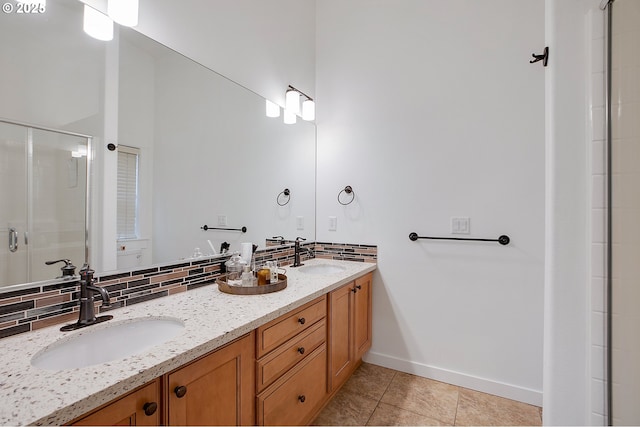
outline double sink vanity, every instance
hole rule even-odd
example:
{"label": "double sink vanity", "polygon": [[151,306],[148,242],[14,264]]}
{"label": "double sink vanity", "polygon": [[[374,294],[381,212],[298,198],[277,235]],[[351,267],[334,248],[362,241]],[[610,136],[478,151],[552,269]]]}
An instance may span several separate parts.
{"label": "double sink vanity", "polygon": [[113,425],[122,423],[141,425],[297,425],[309,423],[353,372],[371,345],[371,278],[377,264],[371,263],[315,259],[306,261],[304,267],[287,268],[288,286],[282,291],[260,295],[232,295],[220,292],[216,284],[111,311],[114,317],[111,321],[66,333],[60,332],[59,325],[3,339],[0,412],[0,425],[44,424]]}

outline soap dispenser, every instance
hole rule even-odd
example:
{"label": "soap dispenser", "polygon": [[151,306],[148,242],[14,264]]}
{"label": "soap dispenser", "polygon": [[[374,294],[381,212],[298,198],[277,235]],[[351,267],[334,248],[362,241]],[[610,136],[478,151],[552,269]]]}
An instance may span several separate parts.
{"label": "soap dispenser", "polygon": [[227,282],[229,285],[233,285],[237,286],[241,284],[241,276],[244,268],[247,264],[242,258],[239,253],[235,253],[225,264],[227,275]]}

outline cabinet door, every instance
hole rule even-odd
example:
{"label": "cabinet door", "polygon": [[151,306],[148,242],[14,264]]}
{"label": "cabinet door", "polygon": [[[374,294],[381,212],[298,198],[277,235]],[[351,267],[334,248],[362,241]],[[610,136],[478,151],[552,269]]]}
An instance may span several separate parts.
{"label": "cabinet door", "polygon": [[253,425],[255,421],[255,368],[255,336],[253,332],[168,375],[168,425]]}
{"label": "cabinet door", "polygon": [[330,350],[329,361],[329,390],[332,391],[336,389],[350,376],[355,364],[353,341],[353,317],[351,307],[352,303],[354,284],[351,283],[331,292],[330,296],[329,337],[328,336]]}
{"label": "cabinet door", "polygon": [[355,292],[353,293],[354,303],[353,305],[354,329],[355,360],[361,359],[365,352],[371,348],[372,338],[372,320],[371,316],[372,304],[372,289],[371,284],[372,278],[372,274],[368,274],[355,280]]}
{"label": "cabinet door", "polygon": [[153,426],[161,424],[160,416],[161,412],[159,407],[160,401],[160,390],[159,379],[115,401],[74,423],[71,425],[84,426],[90,425],[107,426]]}

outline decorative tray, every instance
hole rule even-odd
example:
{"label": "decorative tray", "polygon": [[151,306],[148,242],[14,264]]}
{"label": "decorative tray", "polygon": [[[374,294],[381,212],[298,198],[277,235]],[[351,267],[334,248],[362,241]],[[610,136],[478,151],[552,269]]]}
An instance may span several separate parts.
{"label": "decorative tray", "polygon": [[278,276],[278,282],[274,284],[259,285],[253,286],[241,286],[229,285],[226,280],[226,276],[220,276],[216,281],[218,288],[221,292],[238,295],[254,295],[265,294],[279,291],[287,287],[287,276],[279,273]]}

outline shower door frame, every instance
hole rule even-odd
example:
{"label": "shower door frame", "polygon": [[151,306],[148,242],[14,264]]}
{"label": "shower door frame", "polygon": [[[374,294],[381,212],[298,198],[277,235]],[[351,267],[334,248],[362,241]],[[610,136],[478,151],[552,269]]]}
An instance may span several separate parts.
{"label": "shower door frame", "polygon": [[[91,198],[93,151],[93,137],[89,135],[47,127],[19,121],[7,119],[0,117],[0,123],[24,127],[27,135],[25,142],[27,145],[27,194],[28,198],[27,203],[27,230],[30,231],[33,223],[31,201],[29,200],[33,193],[32,161],[33,155],[33,130],[38,130],[60,134],[79,138],[86,139],[87,143],[86,177],[85,200],[84,253],[84,263],[88,263],[90,252],[90,241],[89,226],[91,219]],[[30,256],[27,256],[28,277],[26,282],[31,282],[31,261]],[[28,238],[32,238],[29,234]],[[0,283],[0,286],[4,285]]]}

